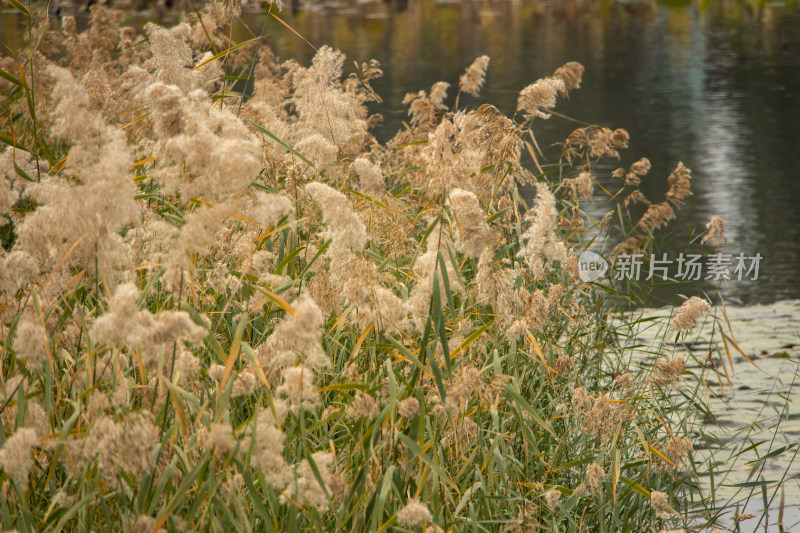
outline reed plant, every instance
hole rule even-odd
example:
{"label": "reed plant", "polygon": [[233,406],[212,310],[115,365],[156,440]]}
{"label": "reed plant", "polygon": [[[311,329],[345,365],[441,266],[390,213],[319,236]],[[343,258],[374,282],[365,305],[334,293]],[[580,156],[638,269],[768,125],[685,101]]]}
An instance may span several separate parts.
{"label": "reed plant", "polygon": [[[592,125],[570,134],[558,164],[543,165],[533,133],[560,99],[579,87],[584,67],[572,62],[525,88],[512,118],[489,105],[469,106],[484,82],[490,59],[481,56],[462,75],[451,106],[448,81],[406,96],[409,123],[388,143],[379,143],[369,131],[381,121],[367,106],[380,100],[369,83],[381,75],[380,64],[370,60],[343,78],[344,55],[328,47],[319,48],[310,66],[275,58],[263,35],[235,44],[229,30],[239,5],[212,3],[173,27],[121,27],[122,13],[92,5],[91,23],[82,33],[71,16],[59,20],[12,0],[29,22],[25,49],[3,58],[0,205],[4,236],[0,257],[0,485],[0,524],[4,530],[233,531],[483,531],[624,532],[706,528],[716,521],[699,478],[707,467],[692,452],[707,405],[702,372],[688,371],[683,351],[650,345],[645,363],[633,365],[625,341],[644,320],[612,321],[623,286],[613,280],[588,284],[579,278],[577,256],[588,247],[609,244],[608,256],[648,248],[690,191],[690,171],[681,165],[669,176],[669,192],[661,203],[650,203],[635,186],[650,166],[646,159],[616,173],[618,192],[596,189],[598,160],[618,158],[628,133]],[[693,297],[665,324],[663,337],[684,337],[709,310],[706,302]],[[609,213],[595,221],[581,207],[596,194],[608,194]]]}

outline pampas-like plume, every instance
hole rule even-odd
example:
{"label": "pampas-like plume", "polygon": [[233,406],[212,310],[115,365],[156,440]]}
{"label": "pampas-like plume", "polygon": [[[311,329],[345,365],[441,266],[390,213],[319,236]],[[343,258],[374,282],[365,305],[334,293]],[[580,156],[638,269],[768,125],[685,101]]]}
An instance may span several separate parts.
{"label": "pampas-like plume", "polygon": [[580,87],[582,76],[585,70],[579,62],[571,61],[558,68],[553,74],[553,78],[560,79],[564,84],[564,89],[559,91],[560,95],[568,98],[569,94],[569,91]]}
{"label": "pampas-like plume", "polygon": [[296,225],[295,217],[296,211],[293,201],[284,196],[275,194],[258,194],[256,201],[252,209],[251,217],[264,228],[276,225],[280,219],[287,216],[290,227],[294,229]]}
{"label": "pampas-like plume", "polygon": [[[477,97],[481,88],[484,84],[486,71],[489,64],[490,58],[484,55],[476,58],[459,79],[459,89],[463,92]],[[437,94],[437,100],[439,99]]]}
{"label": "pampas-like plume", "polygon": [[28,477],[33,464],[32,450],[37,441],[36,431],[31,428],[20,428],[13,435],[6,440],[0,452],[0,468],[24,490],[28,488]]}
{"label": "pampas-like plume", "polygon": [[556,78],[543,78],[526,87],[521,91],[519,96],[517,110],[523,112],[526,120],[532,120],[535,118],[547,119],[551,116],[543,110],[549,109],[555,107],[557,93],[565,92],[565,84],[563,80]]}
{"label": "pampas-like plume", "polygon": [[489,244],[491,231],[484,218],[478,199],[474,193],[460,189],[454,189],[449,193],[448,204],[454,213],[458,230],[458,236],[455,247],[469,257],[477,258]]}
{"label": "pampas-like plume", "polygon": [[205,83],[220,75],[218,64],[214,61],[200,67],[206,60],[211,58],[210,52],[199,58],[196,63],[198,68],[191,68],[195,65],[191,46],[192,30],[189,24],[183,23],[168,29],[149,22],[144,29],[148,35],[149,47],[153,55],[143,66],[144,70],[153,73],[150,83],[157,82],[166,85],[177,86],[183,93],[187,93],[200,87]]}
{"label": "pampas-like plume", "polygon": [[411,499],[403,508],[398,511],[397,516],[398,523],[412,528],[422,523],[432,521],[433,517],[427,506],[422,503],[417,499]]}
{"label": "pampas-like plume", "polygon": [[593,192],[593,186],[592,175],[588,172],[581,172],[576,178],[566,179],[564,183],[569,188],[571,193],[576,200],[585,199],[591,199]]}
{"label": "pampas-like plume", "polygon": [[353,209],[352,205],[345,195],[329,186],[319,182],[307,184],[305,189],[322,211],[323,218],[328,227],[324,236],[333,240],[329,250],[332,256],[346,255],[349,251],[358,252],[363,250],[367,240],[366,228]]}
{"label": "pampas-like plume", "polygon": [[359,183],[361,191],[372,196],[377,196],[384,192],[384,180],[380,166],[372,163],[366,157],[359,157],[351,164],[351,168],[360,178]]}
{"label": "pampas-like plume", "polygon": [[309,367],[315,369],[328,368],[330,361],[321,344],[321,327],[324,321],[324,315],[319,307],[310,296],[303,294],[291,304],[294,312],[289,314],[277,325],[267,341],[257,347],[256,352],[259,362],[265,366],[265,371],[270,379],[274,381],[281,370],[294,364],[299,360]]}
{"label": "pampas-like plume", "polygon": [[146,95],[153,107],[153,118],[155,129],[159,136],[155,149],[159,164],[154,175],[159,178],[168,193],[179,192],[184,199],[195,197],[214,203],[219,203],[246,192],[250,184],[258,175],[261,169],[261,142],[233,112],[213,106],[204,92],[196,91],[186,95],[176,86],[158,82],[148,87]]}
{"label": "pampas-like plume", "polygon": [[99,318],[92,327],[90,333],[96,341],[111,344],[126,343],[152,350],[165,343],[176,341],[184,336],[193,344],[201,344],[208,331],[195,323],[186,311],[167,310],[154,315],[146,310],[139,310],[137,301],[139,296],[138,288],[132,282],[118,287],[109,303],[109,311]]}
{"label": "pampas-like plume", "polygon": [[[450,286],[450,290],[454,293],[462,293],[464,289],[459,280],[455,269],[448,259],[449,255],[447,251],[447,239],[442,236],[441,249],[431,243],[431,239],[435,239],[438,232],[434,229],[428,241],[426,253],[419,256],[414,266],[414,273],[418,276],[418,281],[412,290],[406,305],[407,310],[413,317],[415,326],[421,330],[428,316],[434,280],[437,276],[437,270],[441,270],[443,266],[446,270]],[[438,276],[440,295],[445,293],[442,277],[440,272]],[[439,251],[441,251],[444,265],[441,265],[438,260]]]}
{"label": "pampas-like plume", "polygon": [[26,195],[40,204],[35,211],[25,216],[16,228],[18,238],[14,248],[31,256],[42,269],[49,269],[60,263],[64,267],[82,265],[93,272],[96,264],[105,275],[110,267],[124,264],[127,257],[127,247],[118,234],[121,227],[137,220],[139,214],[134,198],[137,190],[132,180],[133,156],[124,132],[118,128],[105,124],[99,114],[91,109],[85,92],[69,71],[52,66],[46,72],[55,79],[51,97],[55,103],[53,134],[60,139],[69,139],[73,144],[64,171],[56,176],[47,176],[26,189]]}
{"label": "pampas-like plume", "polygon": [[332,453],[327,451],[319,451],[312,454],[312,459],[317,468],[317,472],[324,486],[318,481],[317,476],[312,469],[308,459],[304,459],[297,468],[297,477],[293,485],[284,492],[287,496],[291,495],[300,505],[309,505],[321,511],[327,510],[329,506],[327,494],[331,494],[331,486],[332,479],[330,468],[335,459]]}
{"label": "pampas-like plume", "polygon": [[692,296],[681,305],[678,311],[675,315],[672,322],[672,328],[676,330],[681,330],[688,331],[694,329],[697,325],[698,321],[704,317],[710,310],[710,304],[706,300]]}
{"label": "pampas-like plume", "polygon": [[291,468],[281,453],[285,442],[285,435],[279,427],[287,411],[287,406],[283,401],[273,398],[274,414],[271,408],[262,408],[257,414],[251,427],[254,449],[252,455],[252,461],[263,473],[267,481],[278,489],[283,489],[292,481],[293,473]]}
{"label": "pampas-like plume", "polygon": [[725,247],[727,240],[724,230],[724,222],[722,218],[714,215],[706,225],[707,231],[706,235],[701,240],[701,244],[706,244],[714,247],[721,248]]}
{"label": "pampas-like plume", "polygon": [[523,245],[518,255],[526,261],[534,279],[541,279],[553,261],[565,262],[567,257],[565,244],[555,235],[558,214],[555,205],[555,199],[547,185],[540,182],[536,186],[537,193],[535,206],[524,217],[529,223],[528,229],[522,234],[522,241]]}
{"label": "pampas-like plume", "polygon": [[692,194],[690,189],[691,183],[691,170],[685,167],[681,161],[668,178],[669,189],[666,194],[666,198],[669,203],[675,207],[679,207],[684,203],[684,199]]}
{"label": "pampas-like plume", "polygon": [[666,519],[670,516],[668,500],[668,496],[666,493],[657,491],[651,491],[650,496],[650,503],[653,510],[659,519]]}
{"label": "pampas-like plume", "polygon": [[313,382],[314,375],[311,368],[301,365],[295,367],[285,368],[282,373],[282,382],[275,392],[279,397],[286,398],[292,411],[296,412],[302,409],[313,410],[319,405],[320,401],[319,394]]}
{"label": "pampas-like plume", "polygon": [[138,412],[128,414],[126,418],[119,422],[106,415],[102,415],[86,435],[68,442],[69,453],[62,454],[62,459],[73,473],[78,474],[88,465],[96,460],[99,471],[107,481],[114,481],[120,473],[136,474],[142,469],[146,469],[152,466],[149,453],[154,444],[158,442],[158,428],[154,426],[149,415]]}
{"label": "pampas-like plume", "polygon": [[288,62],[284,67],[289,69],[289,75],[295,92],[289,102],[296,110],[298,120],[294,125],[297,137],[302,138],[312,134],[319,134],[335,146],[342,146],[350,142],[366,138],[367,132],[366,111],[357,93],[342,91],[341,80],[344,54],[324,45],[317,52],[310,67],[306,69],[293,62]]}

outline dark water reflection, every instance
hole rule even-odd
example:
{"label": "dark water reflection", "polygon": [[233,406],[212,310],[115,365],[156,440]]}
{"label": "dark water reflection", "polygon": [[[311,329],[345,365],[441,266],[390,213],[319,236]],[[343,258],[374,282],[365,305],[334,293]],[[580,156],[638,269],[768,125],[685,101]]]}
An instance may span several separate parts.
{"label": "dark water reflection", "polygon": [[[666,177],[680,160],[693,170],[693,194],[671,228],[672,241],[663,248],[673,254],[686,247],[689,228],[701,228],[713,214],[724,217],[730,253],[764,256],[757,282],[734,282],[725,291],[732,300],[753,303],[800,297],[800,286],[794,275],[800,272],[800,7],[794,2],[697,1],[693,2],[526,1],[466,2],[442,3],[414,0],[400,13],[385,4],[344,5],[280,16],[316,47],[326,43],[345,52],[349,60],[379,59],[386,75],[374,84],[385,103],[376,107],[387,119],[376,135],[384,141],[397,131],[406,117],[400,101],[407,92],[428,88],[439,79],[455,85],[464,68],[476,57],[485,53],[492,59],[481,98],[461,97],[461,105],[493,104],[511,115],[520,89],[572,59],[587,67],[582,88],[557,106],[559,112],[589,122],[627,129],[631,135],[630,149],[622,153],[622,166],[646,155],[654,166],[641,187],[650,199],[660,201],[666,188]],[[315,50],[273,19],[251,11],[241,19],[257,34],[265,24],[275,51],[282,58],[294,57],[307,64]],[[565,137],[576,125],[556,117],[536,123],[535,135],[551,161],[557,161],[558,149],[546,146]],[[657,290],[648,303],[674,302],[676,292],[691,294],[714,288],[710,283]],[[600,195],[588,211],[599,216],[609,208]],[[618,164],[610,163],[597,169],[601,180]],[[239,38],[249,37],[242,27]]]}

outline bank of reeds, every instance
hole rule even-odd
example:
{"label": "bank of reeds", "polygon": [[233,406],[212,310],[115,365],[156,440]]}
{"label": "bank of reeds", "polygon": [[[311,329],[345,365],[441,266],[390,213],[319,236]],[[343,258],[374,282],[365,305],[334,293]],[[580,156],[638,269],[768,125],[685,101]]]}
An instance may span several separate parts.
{"label": "bank of reeds", "polygon": [[[408,126],[383,145],[369,131],[381,120],[366,107],[379,99],[369,82],[382,74],[378,63],[369,61],[343,79],[343,54],[321,47],[310,66],[278,61],[262,38],[233,44],[228,27],[237,5],[211,4],[175,27],[121,28],[122,13],[93,6],[90,28],[80,33],[71,17],[56,22],[12,0],[17,9],[29,14],[29,45],[2,60],[3,119],[0,194],[3,240],[0,256],[0,415],[0,526],[21,531],[67,530],[182,531],[655,531],[705,526],[709,515],[684,496],[699,483],[691,434],[704,410],[701,376],[684,370],[684,355],[653,348],[651,365],[636,371],[619,341],[630,329],[609,322],[617,286],[609,279],[607,291],[579,279],[577,257],[585,247],[605,241],[612,229],[624,237],[614,253],[647,248],[689,193],[689,169],[677,166],[664,201],[652,204],[635,187],[650,167],[646,159],[618,172],[620,204],[595,221],[580,208],[594,194],[596,163],[627,147],[627,132],[599,127],[581,128],[567,138],[561,164],[541,167],[530,131],[547,118],[557,99],[578,88],[584,68],[572,62],[523,89],[513,118],[488,105],[469,107],[469,95],[478,95],[491,60],[479,57],[452,88],[446,81],[406,97]],[[678,330],[708,310],[692,301],[675,322]],[[523,186],[536,193],[528,205],[520,199]]]}

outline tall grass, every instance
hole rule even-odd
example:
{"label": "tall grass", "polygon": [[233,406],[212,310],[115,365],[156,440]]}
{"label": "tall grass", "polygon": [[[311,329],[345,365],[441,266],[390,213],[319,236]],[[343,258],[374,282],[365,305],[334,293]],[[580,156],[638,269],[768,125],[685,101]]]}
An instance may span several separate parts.
{"label": "tall grass", "polygon": [[[91,27],[79,34],[72,19],[52,23],[14,3],[29,16],[30,46],[3,61],[3,175],[0,179],[5,235],[0,255],[2,364],[0,525],[7,530],[212,531],[653,531],[710,526],[721,513],[698,479],[710,463],[695,462],[696,431],[708,411],[702,373],[684,370],[684,351],[649,345],[647,363],[633,365],[627,340],[647,319],[613,322],[618,296],[630,289],[612,280],[587,285],[577,276],[577,256],[585,247],[621,241],[609,254],[649,248],[688,192],[689,170],[678,166],[665,201],[655,205],[634,192],[648,162],[622,172],[619,192],[604,191],[612,209],[601,221],[585,215],[579,202],[593,193],[597,161],[617,157],[628,141],[626,132],[593,126],[571,134],[559,164],[540,162],[531,132],[560,96],[578,87],[583,68],[573,62],[522,91],[519,116],[506,117],[490,106],[470,107],[468,96],[479,92],[489,59],[480,57],[461,79],[459,110],[447,106],[447,83],[408,97],[410,124],[385,146],[373,139],[367,104],[379,100],[369,84],[381,71],[373,61],[342,81],[343,55],[322,47],[310,67],[278,62],[260,36],[239,44],[230,41],[229,11],[214,3],[170,31],[151,24],[143,33],[119,26],[122,16],[94,6]],[[522,186],[536,188],[529,206],[521,199]],[[662,339],[676,334],[663,323]]]}

